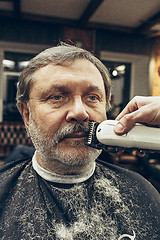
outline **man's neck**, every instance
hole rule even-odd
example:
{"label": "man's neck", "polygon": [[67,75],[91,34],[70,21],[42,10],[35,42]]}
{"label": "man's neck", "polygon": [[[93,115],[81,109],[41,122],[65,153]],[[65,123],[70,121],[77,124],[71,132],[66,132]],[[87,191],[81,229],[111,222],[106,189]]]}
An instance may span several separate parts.
{"label": "man's neck", "polygon": [[74,172],[70,170],[70,173],[67,172],[63,173],[62,172],[60,173],[54,171],[50,171],[50,170],[45,168],[37,162],[36,154],[35,153],[32,159],[32,162],[34,170],[43,178],[48,181],[57,183],[70,184],[80,183],[85,181],[90,178],[93,174],[95,169],[95,162],[92,162],[92,164],[88,170],[88,171],[81,173],[74,173]]}
{"label": "man's neck", "polygon": [[37,152],[35,154],[37,163],[43,168],[47,170],[48,171],[52,172],[56,174],[63,175],[77,175],[84,174],[90,170],[92,168],[93,164],[95,161],[90,162],[87,164],[80,164],[76,165],[76,164],[69,165],[61,162],[56,159],[53,159],[52,162],[43,162],[39,156]]}

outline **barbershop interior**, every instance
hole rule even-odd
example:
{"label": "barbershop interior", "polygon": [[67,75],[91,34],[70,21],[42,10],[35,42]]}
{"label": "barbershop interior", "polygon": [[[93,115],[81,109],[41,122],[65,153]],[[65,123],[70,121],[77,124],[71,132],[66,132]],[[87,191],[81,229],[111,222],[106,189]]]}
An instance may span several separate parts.
{"label": "barbershop interior", "polygon": [[[18,79],[21,72],[27,65],[30,59],[43,50],[63,42],[83,48],[91,52],[102,61],[109,70],[112,84],[111,109],[107,114],[108,119],[114,120],[121,111],[134,96],[160,96],[160,0],[72,0],[0,0],[0,104],[0,165],[2,166],[12,161],[12,156],[17,149],[22,157],[28,157],[32,155],[34,150],[31,140],[28,138],[22,118],[17,109],[16,104],[16,92]],[[117,149],[110,149],[109,152],[112,163],[133,171],[137,172],[152,183],[160,193],[160,152],[144,151],[126,148],[122,151],[117,151]]]}

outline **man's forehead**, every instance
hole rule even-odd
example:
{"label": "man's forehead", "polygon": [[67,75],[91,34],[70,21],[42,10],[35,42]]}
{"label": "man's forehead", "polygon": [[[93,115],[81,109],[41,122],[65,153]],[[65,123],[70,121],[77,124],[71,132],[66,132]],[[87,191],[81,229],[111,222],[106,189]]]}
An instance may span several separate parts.
{"label": "man's forehead", "polygon": [[101,87],[104,85],[103,79],[100,72],[99,71],[94,64],[93,64],[87,60],[83,59],[79,59],[72,63],[73,64],[61,65],[49,64],[39,69],[37,69],[33,75],[34,83],[35,83],[44,87],[47,87],[47,84],[50,88],[52,84],[54,88],[61,87],[67,86],[65,87],[68,88],[72,86],[69,84],[75,84],[73,83],[84,85],[88,84],[90,88],[100,88],[99,86],[101,85]]}
{"label": "man's forehead", "polygon": [[61,68],[66,69],[64,68],[69,69],[76,68],[78,70],[80,68],[84,68],[82,69],[88,71],[92,69],[93,70],[99,72],[101,74],[99,70],[95,64],[88,60],[84,58],[77,58],[75,59],[74,59],[66,61],[66,60],[56,64],[57,63],[52,62],[44,66],[42,66],[36,70],[33,74],[34,75],[35,75],[39,72],[44,70],[42,69],[52,69],[52,68],[56,69]]}

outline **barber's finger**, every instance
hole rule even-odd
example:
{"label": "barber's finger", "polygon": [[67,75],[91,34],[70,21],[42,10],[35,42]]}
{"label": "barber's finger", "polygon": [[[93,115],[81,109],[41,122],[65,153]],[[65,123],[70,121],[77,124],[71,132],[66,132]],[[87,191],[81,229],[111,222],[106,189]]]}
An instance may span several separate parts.
{"label": "barber's finger", "polygon": [[130,102],[121,112],[116,118],[115,120],[118,121],[126,115],[131,113],[139,109],[134,105],[133,106]]}
{"label": "barber's finger", "polygon": [[135,122],[134,118],[130,117],[131,114],[128,114],[126,115],[119,120],[121,121],[117,121],[119,122],[115,125],[114,131],[119,134],[123,134],[127,132],[132,129],[135,124]]}
{"label": "barber's finger", "polygon": [[115,120],[118,121],[125,115],[129,113],[127,109],[125,109],[127,108],[123,109],[121,113],[117,116]]}
{"label": "barber's finger", "polygon": [[127,114],[122,117],[118,122],[118,123],[115,127],[115,129],[114,129],[117,134],[123,134],[131,130],[136,123],[145,123],[149,124],[152,123],[153,119],[153,113],[151,108],[146,106],[142,106],[142,107],[135,111]]}
{"label": "barber's finger", "polygon": [[119,121],[119,120],[127,114],[132,113],[136,111],[142,107],[150,103],[151,101],[150,99],[152,98],[146,97],[137,96],[133,98],[126,106],[122,111],[116,118],[115,120]]}

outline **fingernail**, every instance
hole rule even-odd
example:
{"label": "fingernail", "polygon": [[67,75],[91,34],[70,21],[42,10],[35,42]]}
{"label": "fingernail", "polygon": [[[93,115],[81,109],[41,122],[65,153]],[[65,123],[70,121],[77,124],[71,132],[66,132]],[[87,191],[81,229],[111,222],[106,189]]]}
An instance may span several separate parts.
{"label": "fingernail", "polygon": [[118,123],[115,127],[115,131],[118,132],[122,132],[124,129],[121,123]]}

